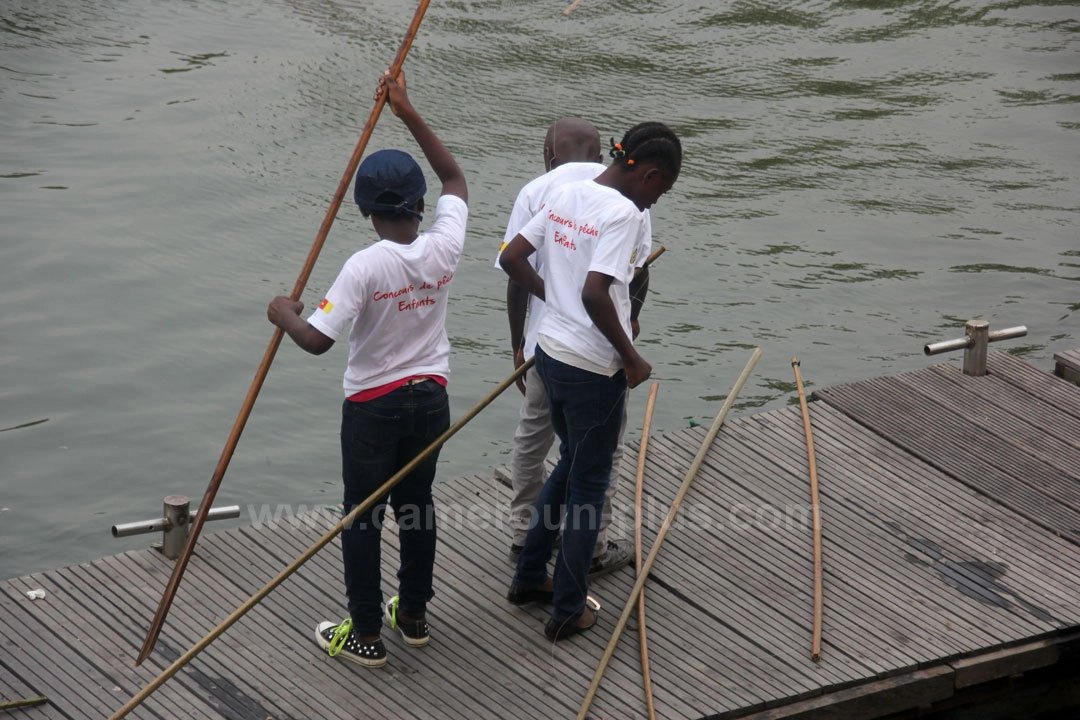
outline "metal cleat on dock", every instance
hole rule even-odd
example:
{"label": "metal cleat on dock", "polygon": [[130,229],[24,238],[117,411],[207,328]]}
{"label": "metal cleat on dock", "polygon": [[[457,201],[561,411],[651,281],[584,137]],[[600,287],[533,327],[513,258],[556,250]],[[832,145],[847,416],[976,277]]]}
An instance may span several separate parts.
{"label": "metal cleat on dock", "polygon": [[[113,537],[123,537],[159,531],[163,531],[163,538],[160,544],[154,542],[153,547],[161,551],[164,556],[170,559],[178,558],[186,543],[190,521],[199,510],[190,508],[190,498],[180,495],[172,495],[164,498],[163,517],[159,518],[115,525],[111,529]],[[234,519],[240,517],[240,507],[236,505],[211,508],[207,514],[206,520]]]}
{"label": "metal cleat on dock", "polygon": [[963,338],[924,345],[924,353],[928,356],[961,349],[964,349],[963,371],[964,375],[979,376],[986,376],[987,343],[1026,336],[1027,332],[1026,326],[1019,326],[998,331],[990,332],[988,322],[984,320],[969,320],[965,326],[967,336]]}

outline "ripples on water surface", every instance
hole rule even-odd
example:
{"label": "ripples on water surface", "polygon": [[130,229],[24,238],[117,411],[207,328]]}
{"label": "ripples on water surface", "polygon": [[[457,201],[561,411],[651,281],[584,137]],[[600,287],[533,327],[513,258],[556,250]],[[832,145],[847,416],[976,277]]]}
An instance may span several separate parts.
{"label": "ripples on water surface", "polygon": [[[590,117],[607,138],[642,120],[665,120],[681,134],[687,154],[681,179],[654,210],[655,237],[669,250],[655,268],[640,339],[661,388],[654,430],[709,423],[754,345],[766,352],[741,400],[740,411],[779,407],[795,399],[789,358],[798,355],[811,388],[924,366],[923,343],[957,336],[965,319],[982,316],[998,328],[1026,323],[1031,333],[1009,348],[1045,369],[1054,351],[1077,347],[1080,304],[1077,173],[1080,23],[1075,2],[659,2],[586,0],[567,18],[559,1],[432,2],[407,64],[413,101],[458,157],[470,178],[471,220],[466,257],[456,278],[449,330],[454,346],[451,397],[459,418],[511,371],[503,310],[504,278],[491,264],[516,189],[541,171],[540,143],[547,124],[565,113]],[[119,3],[115,0],[10,2],[0,16],[0,294],[6,311],[0,321],[0,578],[146,545],[150,538],[110,539],[109,525],[153,516],[166,493],[201,497],[272,330],[263,315],[269,297],[290,290],[368,113],[375,79],[392,58],[416,6],[409,2],[223,1]],[[280,351],[218,495],[218,504],[318,506],[339,501],[337,418],[344,349],[314,359],[289,346]],[[442,453],[444,480],[507,463],[518,398],[506,396],[474,420]],[[370,226],[346,203],[303,297],[316,303],[348,254],[371,241]],[[386,113],[370,147],[414,147],[398,121]],[[638,392],[631,410],[637,427],[644,402]]]}

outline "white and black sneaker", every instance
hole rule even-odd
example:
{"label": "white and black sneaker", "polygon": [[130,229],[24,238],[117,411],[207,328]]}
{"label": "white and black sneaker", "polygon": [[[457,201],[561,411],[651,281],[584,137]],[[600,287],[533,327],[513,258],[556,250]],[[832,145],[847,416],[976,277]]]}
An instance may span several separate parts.
{"label": "white and black sneaker", "polygon": [[626,539],[613,540],[607,539],[604,553],[593,556],[588,573],[588,577],[590,581],[594,580],[627,566],[634,558],[634,550],[630,541]]}
{"label": "white and black sneaker", "polygon": [[352,619],[347,619],[336,625],[328,621],[320,622],[316,629],[315,638],[318,645],[332,657],[338,657],[358,663],[367,667],[375,668],[386,665],[387,659],[385,647],[380,638],[373,642],[364,642],[359,639],[352,630]]}
{"label": "white and black sneaker", "polygon": [[400,614],[398,609],[400,602],[399,596],[393,596],[385,606],[385,616],[391,628],[399,631],[405,643],[413,647],[421,647],[427,645],[430,639],[428,626],[424,619],[414,620],[406,620]]}

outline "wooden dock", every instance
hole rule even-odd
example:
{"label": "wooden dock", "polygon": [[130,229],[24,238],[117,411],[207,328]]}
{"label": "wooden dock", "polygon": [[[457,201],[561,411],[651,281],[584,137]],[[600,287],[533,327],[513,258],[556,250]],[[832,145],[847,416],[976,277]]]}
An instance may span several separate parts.
{"label": "wooden dock", "polygon": [[[1005,354],[991,353],[987,377],[966,377],[950,364],[819,390],[811,406],[824,527],[825,609],[822,662],[811,663],[812,551],[805,445],[798,407],[731,419],[718,436],[645,585],[656,709],[660,718],[772,718],[877,717],[947,701],[966,688],[1056,663],[1080,645],[1080,387]],[[474,475],[437,486],[440,532],[430,646],[415,651],[387,630],[388,666],[374,671],[329,658],[312,641],[316,622],[344,617],[339,543],[325,549],[130,714],[140,718],[574,718],[633,582],[631,568],[594,582],[591,591],[605,605],[596,629],[555,645],[543,636],[544,609],[513,607],[503,599],[512,572],[500,526],[510,492],[494,479]],[[0,581],[0,702],[46,695],[48,704],[8,712],[13,719],[108,717],[333,525],[338,515],[328,508],[276,523],[203,534],[153,655],[139,669],[132,666],[172,566],[154,550],[130,552],[62,569]],[[652,437],[646,469],[646,548],[650,544],[706,431],[702,427]],[[596,719],[645,717],[635,623],[631,620],[589,713]],[[387,523],[383,590],[395,588],[396,526]],[[631,512],[633,446],[624,463],[619,513]]]}

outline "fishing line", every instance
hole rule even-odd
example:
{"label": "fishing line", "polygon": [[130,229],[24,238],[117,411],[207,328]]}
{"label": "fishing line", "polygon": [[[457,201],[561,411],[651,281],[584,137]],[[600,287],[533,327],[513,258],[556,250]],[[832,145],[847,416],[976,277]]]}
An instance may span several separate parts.
{"label": "fishing line", "polygon": [[[565,52],[560,52],[557,67],[553,107],[560,109],[570,107],[566,101],[571,96],[567,86],[571,81],[568,65],[569,61]],[[570,500],[570,479],[577,465],[579,448],[587,439],[590,433],[599,426],[595,425],[588,429],[579,441],[573,457],[570,458],[567,473],[566,487],[562,503],[564,511],[559,519],[560,526],[565,529],[571,511]],[[624,418],[620,420],[620,429],[618,445],[623,445],[623,425],[629,399],[629,388],[626,388],[621,400]],[[605,496],[600,502],[599,513],[592,513],[591,522],[601,524],[606,502],[606,489]],[[558,128],[555,122],[560,118],[556,117],[552,121],[551,149],[553,153],[558,144]],[[620,404],[617,399],[605,413],[602,426],[610,422],[612,415]],[[586,596],[584,608],[589,609],[590,605],[587,586],[583,589],[574,577],[573,579],[578,591]],[[566,0],[568,7],[561,13],[565,18],[581,1]],[[550,658],[554,670],[556,641],[552,639]],[[662,252],[662,247],[645,262],[645,267]],[[561,548],[556,558],[556,562],[564,562]],[[575,618],[565,622],[575,622],[580,618]],[[596,613],[600,612],[597,606]],[[546,521],[546,517],[540,520]]]}

